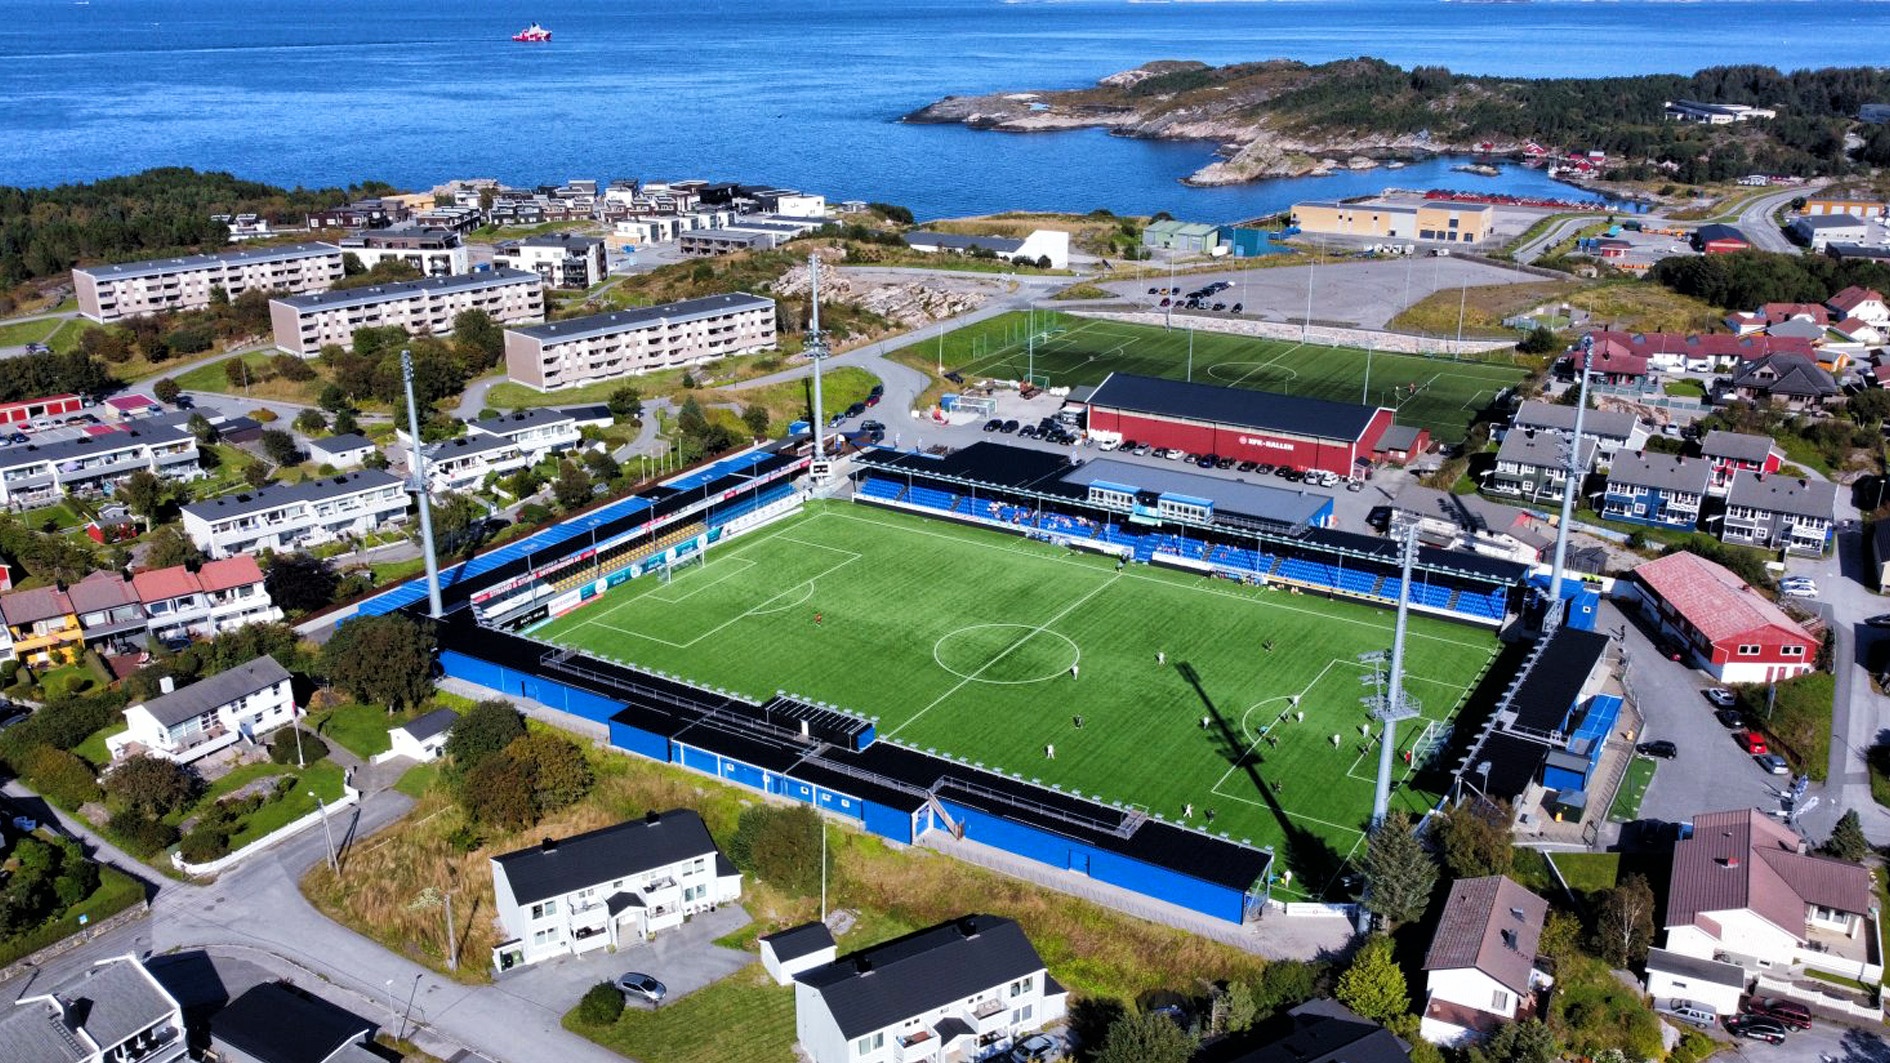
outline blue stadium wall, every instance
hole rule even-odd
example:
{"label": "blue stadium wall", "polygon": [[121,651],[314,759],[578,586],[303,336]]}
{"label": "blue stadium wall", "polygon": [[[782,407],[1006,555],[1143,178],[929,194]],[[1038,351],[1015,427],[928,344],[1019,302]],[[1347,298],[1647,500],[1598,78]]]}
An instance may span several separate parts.
{"label": "blue stadium wall", "polygon": [[440,664],[445,675],[499,691],[509,696],[522,697],[583,718],[607,724],[610,717],[623,708],[622,703],[533,674],[509,668],[453,650],[443,650],[440,655]]}

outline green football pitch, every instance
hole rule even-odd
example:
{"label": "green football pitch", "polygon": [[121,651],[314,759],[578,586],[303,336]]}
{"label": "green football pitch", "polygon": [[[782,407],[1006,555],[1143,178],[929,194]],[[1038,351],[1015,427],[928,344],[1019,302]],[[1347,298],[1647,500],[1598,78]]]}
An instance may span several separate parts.
{"label": "green football pitch", "polygon": [[[1372,693],[1371,670],[1358,656],[1390,646],[1392,612],[1139,565],[1118,572],[1113,560],[989,531],[851,503],[817,501],[803,513],[710,550],[704,563],[679,569],[669,582],[643,577],[531,632],[538,637],[762,699],[781,689],[875,718],[880,737],[1261,845],[1275,845],[1298,872],[1285,893],[1315,896],[1359,845],[1372,800],[1377,760],[1361,698]],[[1416,812],[1435,798],[1406,786],[1403,751],[1437,738],[1495,652],[1494,636],[1473,628],[1414,616],[1407,642],[1407,691],[1422,704],[1425,718],[1400,724],[1395,804]]]}
{"label": "green football pitch", "polygon": [[1094,385],[1116,371],[1356,403],[1364,401],[1395,408],[1400,423],[1428,429],[1435,439],[1461,441],[1476,412],[1527,375],[1524,369],[1503,364],[1308,344],[1195,330],[1143,326],[1040,310],[1002,315],[947,334],[942,341],[920,343],[893,354],[906,364],[954,369],[967,378],[1023,379],[1033,373],[1054,386]]}

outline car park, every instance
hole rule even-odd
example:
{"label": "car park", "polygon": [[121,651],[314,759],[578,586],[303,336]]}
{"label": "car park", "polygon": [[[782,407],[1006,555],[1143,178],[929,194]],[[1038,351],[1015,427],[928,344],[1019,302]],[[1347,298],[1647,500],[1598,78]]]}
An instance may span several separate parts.
{"label": "car park", "polygon": [[1639,743],[1636,747],[1636,752],[1644,756],[1661,759],[1674,759],[1677,755],[1677,748],[1674,742],[1667,740],[1657,740]]}
{"label": "car park", "polygon": [[1740,731],[1733,734],[1733,738],[1743,751],[1752,756],[1761,756],[1770,753],[1768,744],[1763,736],[1751,731]]}
{"label": "car park", "polygon": [[1704,693],[1705,698],[1713,705],[1720,708],[1730,708],[1737,705],[1737,696],[1728,689],[1720,687],[1708,688]]}
{"label": "car park", "polygon": [[1223,471],[1235,468],[1236,462],[1234,458],[1228,457],[1221,457],[1216,462],[1216,468]]}
{"label": "car park", "polygon": [[1201,455],[1197,462],[1198,467],[1205,469],[1210,469],[1215,468],[1218,463],[1218,456],[1211,454]]}
{"label": "car park", "polygon": [[1789,775],[1791,771],[1789,764],[1783,757],[1777,754],[1769,753],[1759,755],[1755,758],[1762,770],[1771,775]]}
{"label": "car park", "polygon": [[1362,492],[1364,488],[1364,480],[1357,478],[1350,478],[1347,483],[1346,488],[1347,492]]}
{"label": "car park", "polygon": [[667,995],[667,988],[662,982],[647,974],[636,972],[627,972],[616,979],[616,986],[626,995],[640,998],[653,1005],[660,1004]]}
{"label": "car park", "polygon": [[1783,1044],[1788,1032],[1784,1025],[1769,1017],[1749,1014],[1726,1017],[1725,1029],[1736,1037],[1760,1040],[1776,1045]]}
{"label": "car park", "polygon": [[1747,1004],[1747,1012],[1772,1019],[1792,1029],[1809,1029],[1812,1024],[1812,1016],[1808,1008],[1803,1004],[1798,1002],[1776,997],[1754,998]]}

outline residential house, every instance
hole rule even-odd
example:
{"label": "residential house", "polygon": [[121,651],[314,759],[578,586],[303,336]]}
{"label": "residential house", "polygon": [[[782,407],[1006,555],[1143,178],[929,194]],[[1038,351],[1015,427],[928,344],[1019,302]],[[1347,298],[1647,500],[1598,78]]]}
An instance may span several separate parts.
{"label": "residential house", "polygon": [[338,469],[352,468],[363,465],[373,454],[378,453],[378,447],[370,440],[360,434],[350,433],[310,441],[308,445],[309,460]]}
{"label": "residential house", "polygon": [[97,495],[138,470],[149,471],[166,480],[191,481],[207,475],[200,465],[197,439],[183,424],[185,418],[169,415],[143,418],[131,423],[51,440],[16,444],[0,449],[0,503],[16,509],[49,504],[68,494]]}
{"label": "residential house", "polygon": [[118,572],[101,570],[93,573],[68,588],[67,595],[78,617],[86,647],[107,654],[122,654],[142,650],[149,632],[148,618],[131,582]]}
{"label": "residential house", "polygon": [[1874,325],[1856,317],[1849,317],[1834,323],[1829,327],[1830,331],[1850,343],[1862,346],[1873,346],[1883,342],[1884,334],[1880,326]]}
{"label": "residential house", "polygon": [[[1557,433],[1511,430],[1504,438],[1499,448],[1494,469],[1484,484],[1484,489],[1494,494],[1518,497],[1531,502],[1541,502],[1560,499],[1567,479],[1565,449],[1568,445],[1565,437]],[[1577,465],[1585,472],[1593,470],[1597,451],[1595,440],[1584,438],[1581,442]]]}
{"label": "residential house", "polygon": [[1767,335],[1780,338],[1797,339],[1814,344],[1821,344],[1826,334],[1827,323],[1817,321],[1807,317],[1794,317],[1794,318],[1768,326]]}
{"label": "residential house", "polygon": [[1828,481],[1741,473],[1734,477],[1729,490],[1721,537],[1724,541],[1770,549],[1778,548],[1804,556],[1821,556],[1828,547],[1834,530],[1836,485]]}
{"label": "residential house", "polygon": [[1806,354],[1767,354],[1749,362],[1735,371],[1731,381],[1732,390],[1741,398],[1754,401],[1767,400],[1783,403],[1792,408],[1821,408],[1840,396],[1841,392],[1831,375]]}
{"label": "residential house", "polygon": [[1826,304],[1835,319],[1857,318],[1880,329],[1890,328],[1890,304],[1886,304],[1884,296],[1875,290],[1852,285],[1836,293]]}
{"label": "residential house", "polygon": [[967,236],[919,231],[907,233],[903,238],[909,248],[926,253],[988,251],[998,257],[1011,260],[1022,258],[1034,263],[1047,258],[1051,268],[1063,269],[1069,266],[1070,234],[1060,230],[1035,230],[1022,240],[985,236]]}
{"label": "residential house", "polygon": [[1645,616],[1689,651],[1693,664],[1723,683],[1757,683],[1786,679],[1813,671],[1820,640],[1728,569],[1688,551],[1677,550],[1634,568],[1632,583],[1639,591]]}
{"label": "residential house", "polygon": [[187,1058],[186,1028],[179,1001],[156,980],[136,957],[129,954],[96,962],[82,974],[43,993],[21,996],[0,1013],[0,1049],[8,1063],[170,1063]]}
{"label": "residential house", "polygon": [[130,581],[147,617],[150,634],[161,642],[174,643],[200,637],[206,638],[250,624],[282,620],[282,611],[273,605],[257,561],[247,553],[222,559],[206,562],[196,574],[181,566],[135,573]]}
{"label": "residential house", "polygon": [[1552,981],[1536,965],[1536,954],[1548,907],[1543,899],[1503,875],[1457,880],[1453,885],[1425,956],[1426,998],[1420,1021],[1420,1036],[1433,1043],[1455,1046],[1487,1034],[1500,1024],[1534,1015],[1537,991]]}
{"label": "residential house", "polygon": [[1698,523],[1711,477],[1711,465],[1703,459],[1658,453],[1630,453],[1617,456],[1608,474],[1602,507],[1602,515],[1611,519],[1662,527],[1691,530]]}
{"label": "residential house", "polygon": [[213,559],[265,550],[285,551],[303,549],[350,536],[359,536],[405,520],[410,502],[404,481],[384,470],[366,470],[289,485],[275,485],[183,506],[183,527],[197,546]]}
{"label": "residential house", "polygon": [[420,763],[430,763],[441,755],[454,725],[458,722],[459,714],[451,708],[440,708],[389,729],[390,753],[394,756],[404,756]]}
{"label": "residential house", "polygon": [[333,229],[381,229],[406,221],[410,214],[409,208],[398,200],[378,198],[365,198],[336,207],[313,212],[307,216],[306,227],[311,231]]}
{"label": "residential house", "polygon": [[[295,713],[290,674],[272,658],[266,655],[180,688],[166,689],[157,697],[137,703],[123,710],[128,729],[106,739],[113,761],[142,753],[186,764],[244,739],[252,740],[292,721]],[[171,688],[171,679],[161,680],[161,687]]]}
{"label": "residential house", "polygon": [[1630,333],[1611,331],[1593,331],[1598,366],[1602,355],[1638,355],[1646,359],[1646,369],[1662,372],[1693,372],[1730,371],[1751,360],[1775,353],[1816,354],[1813,345],[1804,340],[1763,335],[1763,330],[1771,323],[1763,313],[1730,315],[1727,321],[1740,335],[1673,333]]}
{"label": "residential house", "polygon": [[506,440],[516,446],[531,465],[547,457],[584,446],[582,429],[586,427],[604,428],[614,421],[607,407],[599,405],[563,408],[538,407],[468,422],[468,435]]}
{"label": "residential house", "polygon": [[1783,463],[1783,455],[1770,437],[1713,430],[1708,432],[1700,444],[1702,456],[1711,466],[1713,472],[1708,492],[1717,495],[1725,495],[1735,474],[1742,471],[1760,475],[1776,473]]}
{"label": "residential house", "polygon": [[1645,962],[1645,984],[1649,996],[1653,997],[1658,1007],[1668,1001],[1685,1000],[1704,1006],[1721,1015],[1737,1014],[1751,978],[1743,967],[1736,964],[1654,948],[1649,950]]}
{"label": "residential house", "polygon": [[1686,100],[1675,100],[1664,103],[1664,114],[1666,118],[1684,123],[1722,125],[1759,119],[1768,119],[1776,117],[1776,110],[1740,104],[1715,103]]}
{"label": "residential house", "polygon": [[812,1063],[938,1063],[974,1057],[1065,1017],[1069,992],[1054,979],[1020,927],[1010,919],[976,913],[855,952],[796,976],[796,1028],[800,1049]]}
{"label": "residential house", "polygon": [[742,877],[716,847],[697,812],[676,808],[561,840],[546,838],[540,845],[491,858],[496,914],[506,938],[493,949],[493,963],[499,972],[551,958],[625,946],[683,924],[687,916],[739,899]]}
{"label": "residential house", "polygon": [[831,933],[824,923],[816,921],[761,936],[758,941],[763,967],[779,986],[791,984],[798,973],[833,962],[837,953],[837,946]]}
{"label": "residential house", "polygon": [[1336,1000],[1316,997],[1286,1012],[1292,1024],[1290,1029],[1270,1043],[1224,1060],[1224,1063],[1410,1063],[1410,1046],[1382,1026],[1365,1020]]}
{"label": "residential house", "polygon": [[469,434],[421,448],[427,468],[427,483],[435,495],[474,490],[484,483],[488,475],[503,476],[532,464],[517,444],[503,436]]}
{"label": "residential house", "polygon": [[460,233],[455,230],[404,226],[397,228],[365,231],[342,238],[338,243],[345,256],[352,255],[368,270],[385,261],[396,261],[411,266],[420,276],[444,276],[469,272],[469,249],[463,244]]}
{"label": "residential house", "polygon": [[[1638,417],[1625,411],[1590,409],[1583,413],[1583,436],[1596,444],[1596,460],[1603,469],[1610,465],[1618,452],[1639,450],[1645,443],[1648,434]],[[1572,406],[1539,401],[1529,401],[1523,403],[1512,419],[1512,428],[1557,433],[1565,437],[1573,432],[1576,409]]]}
{"label": "residential house", "polygon": [[547,286],[565,289],[583,289],[603,281],[607,275],[606,246],[604,240],[568,233],[553,233],[533,236],[518,240],[500,242],[494,249],[494,264],[496,268],[536,272]]}
{"label": "residential house", "polygon": [[15,659],[27,664],[60,666],[76,660],[84,649],[84,636],[77,615],[67,594],[55,586],[13,592],[0,598],[0,618],[4,618],[10,643],[8,659]]}
{"label": "residential house", "polygon": [[1870,870],[1858,864],[1813,854],[1798,833],[1755,808],[1694,815],[1692,835],[1675,843],[1664,922],[1666,950],[1700,959],[1736,963],[1749,971],[1790,978],[1812,969],[1876,986],[1883,975],[1879,917]]}
{"label": "residential house", "polygon": [[377,1024],[283,982],[264,982],[247,990],[210,1018],[210,1048],[205,1057],[207,1063],[385,1063],[385,1057],[368,1048]]}

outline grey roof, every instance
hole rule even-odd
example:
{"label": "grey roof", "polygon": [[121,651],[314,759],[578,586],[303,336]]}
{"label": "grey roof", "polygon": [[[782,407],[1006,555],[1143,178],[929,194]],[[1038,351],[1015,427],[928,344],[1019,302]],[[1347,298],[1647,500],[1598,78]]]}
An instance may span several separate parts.
{"label": "grey roof", "polygon": [[0,1012],[0,1043],[5,1043],[11,1063],[78,1063],[91,1057],[91,1052],[65,1024],[55,1006],[49,1001],[39,998],[12,1005],[4,1012]]}
{"label": "grey roof", "polygon": [[1776,337],[1808,339],[1816,340],[1823,337],[1826,330],[1825,326],[1813,321],[1800,318],[1795,318],[1770,325],[1766,330],[1769,335]]}
{"label": "grey roof", "polygon": [[1362,436],[1380,408],[1351,403],[1301,397],[1263,391],[1188,382],[1115,372],[1102,382],[1090,398],[1091,407],[1190,419],[1351,444]]}
{"label": "grey roof", "polygon": [[271,300],[272,304],[283,304],[302,312],[317,310],[372,305],[409,298],[418,294],[477,290],[507,286],[521,283],[542,284],[542,279],[537,272],[503,268],[335,291],[281,297]]}
{"label": "grey roof", "polygon": [[1647,970],[1686,976],[1688,978],[1743,989],[1749,979],[1744,969],[1739,965],[1695,957],[1658,948],[1648,950],[1645,965]]}
{"label": "grey roof", "polygon": [[[1831,376],[1810,357],[1794,353],[1774,353],[1746,362],[1733,374],[1734,387],[1748,387],[1771,394],[1802,397],[1824,397],[1838,394],[1839,389]],[[1768,371],[1773,375],[1772,379],[1761,379]]]}
{"label": "grey roof", "polygon": [[823,922],[815,921],[762,936],[759,940],[768,944],[779,960],[790,960],[815,953],[823,949],[835,947],[835,941],[827,926]]}
{"label": "grey roof", "polygon": [[1870,260],[1890,260],[1890,247],[1882,247],[1856,243],[1833,242],[1827,245],[1826,252],[1842,260],[1846,258],[1860,258]]}
{"label": "grey roof", "polygon": [[340,496],[350,495],[401,484],[400,478],[383,470],[364,470],[290,485],[272,485],[250,492],[239,493],[185,506],[183,511],[206,521],[215,521],[270,510],[297,503],[310,503]]}
{"label": "grey roof", "polygon": [[527,904],[688,859],[719,852],[698,813],[688,809],[673,809],[557,841],[493,857],[495,874],[505,874],[517,903]]}
{"label": "grey roof", "polygon": [[1851,229],[1864,230],[1868,228],[1868,223],[1865,219],[1849,215],[1807,215],[1797,218],[1793,223],[1794,227],[1810,231],[1824,230]]}
{"label": "grey roof", "polygon": [[169,727],[212,711],[218,707],[290,679],[290,673],[271,657],[266,655],[140,704],[159,724]]}
{"label": "grey roof", "polygon": [[853,953],[795,976],[796,981],[815,990],[831,1013],[843,1037],[851,1040],[1044,969],[1045,965],[1019,926],[1010,919],[984,914],[973,914]]}
{"label": "grey roof", "polygon": [[517,449],[517,444],[508,437],[493,435],[468,435],[436,443],[423,449],[428,461],[436,462],[510,448]]}
{"label": "grey roof", "polygon": [[[1538,401],[1530,401],[1522,404],[1512,421],[1517,428],[1537,428],[1569,433],[1573,431],[1576,407]],[[1636,419],[1633,414],[1620,411],[1589,409],[1583,415],[1583,434],[1597,437],[1626,440],[1631,437],[1636,427]]]}
{"label": "grey roof", "polygon": [[[1345,202],[1334,200],[1313,200],[1294,204],[1294,208],[1311,207],[1349,211],[1354,213],[1369,212],[1375,214],[1383,214],[1405,216],[1415,216],[1418,210],[1417,205],[1405,204],[1357,202]],[[1443,206],[1443,203],[1427,203],[1426,206]]]}
{"label": "grey roof", "polygon": [[459,719],[459,714],[450,708],[440,708],[423,715],[398,727],[417,741],[422,741],[449,731]]}
{"label": "grey roof", "polygon": [[967,250],[977,248],[989,250],[999,254],[1014,254],[1023,247],[1024,241],[997,237],[951,234],[920,231],[905,234],[904,239],[909,246],[931,246],[961,250]]}
{"label": "grey roof", "polygon": [[113,280],[165,274],[185,270],[200,269],[221,264],[261,263],[292,260],[339,253],[339,248],[328,243],[310,242],[274,247],[252,248],[224,252],[78,268],[73,272],[85,274],[99,280]]}
{"label": "grey roof", "polygon": [[1758,510],[1827,519],[1834,517],[1837,486],[1829,481],[1793,478],[1777,474],[1763,476],[1742,470],[1734,476],[1727,499],[1728,505],[1754,508]]}
{"label": "grey roof", "polygon": [[1711,430],[1701,441],[1702,455],[1708,458],[1724,458],[1760,464],[1764,464],[1776,447],[1771,437],[1738,433],[1721,430]]}
{"label": "grey roof", "polygon": [[1224,1063],[1409,1063],[1409,1048],[1390,1031],[1357,1015],[1335,1000],[1317,998],[1291,1009],[1293,1028],[1271,1043],[1228,1059]]}
{"label": "grey roof", "polygon": [[553,233],[536,235],[502,243],[498,245],[501,250],[509,246],[526,247],[559,247],[567,249],[585,250],[604,243],[602,239],[569,233]]}
{"label": "grey roof", "polygon": [[776,239],[777,234],[759,231],[752,231],[734,228],[712,228],[687,231],[680,234],[681,240],[704,239],[713,239],[729,241],[741,241],[751,244],[766,242],[772,246]]}
{"label": "grey roof", "polygon": [[177,1002],[130,956],[101,962],[51,992],[65,1012],[63,1019],[46,999],[29,1000],[0,1015],[0,1044],[4,1044],[7,1063],[66,1063],[93,1058],[90,1050],[74,1032],[75,1027],[106,1051],[171,1016],[177,1009]]}
{"label": "grey roof", "polygon": [[1310,491],[1289,489],[1108,458],[1099,458],[1077,466],[1061,478],[1062,482],[1085,486],[1098,481],[1155,492],[1209,500],[1222,509],[1291,526],[1302,525],[1317,516],[1331,501],[1329,496]]}
{"label": "grey roof", "polygon": [[577,419],[573,411],[549,407],[534,407],[479,420],[468,422],[467,426],[470,431],[488,435],[506,435],[531,428]]}
{"label": "grey roof", "polygon": [[1612,463],[1608,477],[1609,483],[1652,488],[1665,491],[1704,493],[1710,478],[1711,464],[1705,459],[1658,453],[1629,453],[1617,455]]}
{"label": "grey roof", "polygon": [[377,1024],[320,999],[309,997],[277,983],[266,982],[247,990],[211,1019],[211,1034],[214,1041],[266,1063],[324,1063],[343,1045],[359,1042],[375,1030]]}
{"label": "grey roof", "polygon": [[189,432],[179,427],[161,423],[153,424],[141,419],[129,423],[135,426],[126,430],[81,436],[40,444],[31,442],[0,448],[0,468],[12,468],[49,461],[55,465],[78,458],[129,450],[148,445],[167,445],[194,438]]}
{"label": "grey roof", "polygon": [[[1535,467],[1561,467],[1564,462],[1562,447],[1565,436],[1557,433],[1513,430],[1506,434],[1498,450],[1497,459],[1499,463],[1507,461]],[[1584,468],[1592,467],[1597,447],[1596,440],[1584,432],[1579,463]]]}
{"label": "grey roof", "polygon": [[67,596],[74,611],[80,614],[102,611],[126,605],[140,604],[132,585],[120,572],[101,570],[68,587]]}
{"label": "grey roof", "polygon": [[333,455],[338,455],[364,448],[372,448],[376,445],[362,434],[350,433],[321,439],[311,440],[309,446],[311,451],[319,451]]}
{"label": "grey roof", "polygon": [[1393,424],[1380,438],[1378,449],[1382,451],[1408,451],[1415,446],[1422,429],[1415,426]]}
{"label": "grey roof", "polygon": [[630,331],[665,322],[693,321],[751,309],[774,309],[774,300],[742,292],[736,292],[553,322],[545,324],[506,330],[547,343],[584,339]]}

